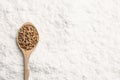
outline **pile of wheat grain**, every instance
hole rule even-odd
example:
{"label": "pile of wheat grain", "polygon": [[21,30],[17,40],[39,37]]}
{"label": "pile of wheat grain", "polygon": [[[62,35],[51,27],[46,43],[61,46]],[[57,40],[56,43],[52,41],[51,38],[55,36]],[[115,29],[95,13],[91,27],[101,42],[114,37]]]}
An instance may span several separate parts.
{"label": "pile of wheat grain", "polygon": [[36,29],[33,25],[29,24],[26,25],[23,25],[20,29],[18,33],[18,42],[21,48],[25,49],[26,50],[32,50],[30,49],[34,48],[38,41],[38,36],[39,38],[38,33]]}

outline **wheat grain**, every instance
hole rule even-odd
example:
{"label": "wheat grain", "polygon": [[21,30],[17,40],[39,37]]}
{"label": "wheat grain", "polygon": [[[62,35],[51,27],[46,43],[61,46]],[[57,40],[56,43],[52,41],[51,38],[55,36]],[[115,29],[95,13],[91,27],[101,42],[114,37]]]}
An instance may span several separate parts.
{"label": "wheat grain", "polygon": [[36,29],[33,25],[29,24],[25,24],[27,25],[23,25],[20,29],[18,33],[18,42],[21,48],[25,49],[26,50],[32,50],[30,49],[34,48],[38,41],[39,35],[38,37],[38,33]]}

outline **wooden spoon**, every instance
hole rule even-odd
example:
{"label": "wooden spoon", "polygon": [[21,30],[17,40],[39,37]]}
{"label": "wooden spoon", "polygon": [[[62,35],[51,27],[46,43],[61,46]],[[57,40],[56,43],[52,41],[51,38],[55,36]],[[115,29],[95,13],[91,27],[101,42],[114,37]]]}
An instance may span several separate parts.
{"label": "wooden spoon", "polygon": [[22,26],[18,32],[17,41],[19,47],[23,53],[24,57],[24,80],[29,80],[29,67],[28,69],[29,58],[32,51],[33,51],[37,44],[39,40],[39,35],[37,30],[33,24],[29,22],[26,22],[26,23],[22,25]]}

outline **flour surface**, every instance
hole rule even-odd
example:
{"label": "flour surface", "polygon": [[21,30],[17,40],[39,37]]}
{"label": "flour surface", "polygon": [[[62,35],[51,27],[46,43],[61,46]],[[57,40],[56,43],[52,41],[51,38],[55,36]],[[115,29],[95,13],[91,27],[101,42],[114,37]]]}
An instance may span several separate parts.
{"label": "flour surface", "polygon": [[39,42],[36,48],[31,55],[29,63],[30,69],[30,80],[120,80],[120,0],[1,0],[0,3],[0,80],[23,80],[24,67],[23,62],[23,56],[16,43],[16,38],[19,28],[26,22],[32,22],[35,26],[39,32],[40,38]]}

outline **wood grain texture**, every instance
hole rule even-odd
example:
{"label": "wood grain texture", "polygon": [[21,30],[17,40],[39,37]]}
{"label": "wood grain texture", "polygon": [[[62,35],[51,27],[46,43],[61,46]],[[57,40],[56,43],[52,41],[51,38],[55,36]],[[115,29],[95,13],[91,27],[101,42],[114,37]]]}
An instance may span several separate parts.
{"label": "wood grain texture", "polygon": [[29,57],[24,57],[24,80],[29,80],[29,71],[30,73],[29,68]]}

